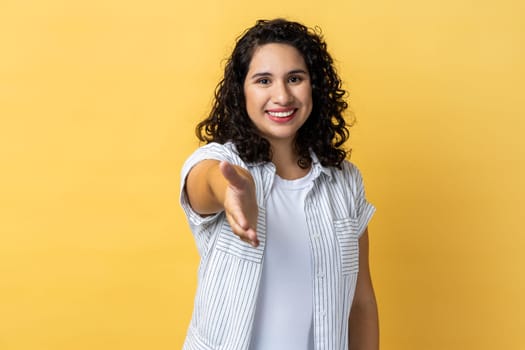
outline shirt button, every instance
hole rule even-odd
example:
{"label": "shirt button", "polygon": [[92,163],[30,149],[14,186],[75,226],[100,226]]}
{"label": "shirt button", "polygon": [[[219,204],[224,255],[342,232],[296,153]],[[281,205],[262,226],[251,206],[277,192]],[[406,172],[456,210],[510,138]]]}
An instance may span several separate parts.
{"label": "shirt button", "polygon": [[322,278],[326,275],[322,272],[318,272],[317,275],[318,278]]}
{"label": "shirt button", "polygon": [[326,317],[326,312],[325,311],[321,311],[320,314],[322,317]]}
{"label": "shirt button", "polygon": [[314,234],[313,237],[315,239],[319,239],[320,237],[320,235],[318,234]]}

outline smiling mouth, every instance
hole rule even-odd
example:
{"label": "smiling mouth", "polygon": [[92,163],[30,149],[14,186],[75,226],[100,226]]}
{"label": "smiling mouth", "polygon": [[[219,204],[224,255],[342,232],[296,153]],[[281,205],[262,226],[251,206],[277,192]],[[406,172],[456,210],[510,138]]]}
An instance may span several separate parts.
{"label": "smiling mouth", "polygon": [[275,118],[286,118],[291,116],[296,110],[297,109],[292,109],[292,110],[276,112],[277,111],[267,111],[267,113],[271,116]]}

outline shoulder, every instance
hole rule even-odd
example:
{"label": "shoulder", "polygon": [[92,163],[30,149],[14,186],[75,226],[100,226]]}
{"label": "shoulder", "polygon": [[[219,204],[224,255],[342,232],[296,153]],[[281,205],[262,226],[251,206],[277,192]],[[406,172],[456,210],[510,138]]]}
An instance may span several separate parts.
{"label": "shoulder", "polygon": [[234,144],[230,142],[223,144],[213,142],[200,147],[191,154],[186,161],[188,163],[195,164],[203,160],[210,159],[221,161],[226,161],[232,164],[247,168],[246,164],[244,162],[240,157],[238,153]]}
{"label": "shoulder", "polygon": [[356,194],[362,191],[364,185],[362,176],[360,171],[358,167],[353,163],[345,159],[341,164],[341,169],[332,167],[332,179],[331,183],[341,190],[348,191],[352,193]]}
{"label": "shoulder", "polygon": [[361,173],[358,167],[353,163],[348,160],[344,160],[341,164],[341,169],[333,168],[333,172],[331,173],[335,174],[335,177],[346,181],[350,181],[354,182],[357,181],[361,181],[362,178]]}
{"label": "shoulder", "polygon": [[234,144],[230,142],[223,144],[215,142],[211,142],[198,148],[193,154],[198,154],[210,156],[225,157],[233,157],[238,156],[236,149]]}

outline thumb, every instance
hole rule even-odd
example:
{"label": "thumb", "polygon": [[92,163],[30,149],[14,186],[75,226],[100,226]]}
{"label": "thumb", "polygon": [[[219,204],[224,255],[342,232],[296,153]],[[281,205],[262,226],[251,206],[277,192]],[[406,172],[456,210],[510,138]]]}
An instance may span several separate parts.
{"label": "thumb", "polygon": [[221,161],[219,165],[220,170],[222,174],[225,178],[233,187],[238,188],[242,188],[245,186],[246,182],[245,178],[240,175],[239,174],[232,164],[229,163],[225,161]]}

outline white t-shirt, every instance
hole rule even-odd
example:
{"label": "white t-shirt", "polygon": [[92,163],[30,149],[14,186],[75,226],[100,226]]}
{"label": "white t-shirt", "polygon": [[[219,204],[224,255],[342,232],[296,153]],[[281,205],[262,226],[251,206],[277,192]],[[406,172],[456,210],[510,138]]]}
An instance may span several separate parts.
{"label": "white t-shirt", "polygon": [[293,180],[285,180],[276,175],[269,195],[266,209],[267,219],[267,234],[260,289],[257,302],[250,350],[302,350],[313,349],[313,331],[312,327],[313,313],[313,287],[311,250],[307,228],[304,207],[305,198],[313,183],[313,173],[311,170],[305,177]]}

